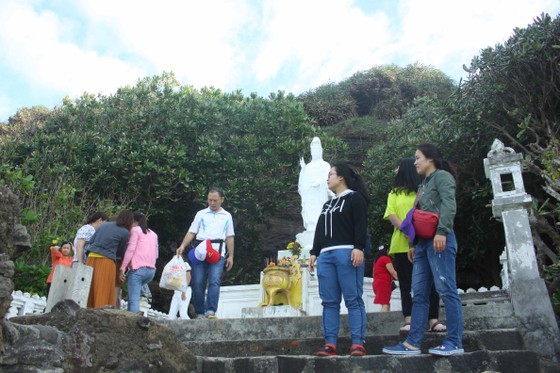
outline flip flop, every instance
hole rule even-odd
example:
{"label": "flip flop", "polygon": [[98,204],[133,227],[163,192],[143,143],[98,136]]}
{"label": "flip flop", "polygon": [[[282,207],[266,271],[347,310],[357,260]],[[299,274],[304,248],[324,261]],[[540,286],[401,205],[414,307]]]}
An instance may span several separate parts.
{"label": "flip flop", "polygon": [[436,321],[428,330],[429,332],[438,333],[445,333],[447,330],[446,326],[442,323],[440,321]]}

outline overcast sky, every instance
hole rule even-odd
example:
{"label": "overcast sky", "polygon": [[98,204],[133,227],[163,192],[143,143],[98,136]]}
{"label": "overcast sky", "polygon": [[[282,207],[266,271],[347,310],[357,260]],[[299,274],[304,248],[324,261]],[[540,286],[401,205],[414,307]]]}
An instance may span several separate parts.
{"label": "overcast sky", "polygon": [[244,0],[0,0],[0,121],[5,121],[20,108],[41,105],[51,108],[60,104],[65,96],[76,98],[85,92],[111,94],[119,87],[133,85],[141,78],[172,71],[181,83],[197,87],[214,86],[227,92],[239,89],[246,95],[255,92],[262,97],[281,90],[298,94],[330,81],[337,82],[370,67],[395,63],[401,67],[416,62],[439,68],[456,81],[465,76],[461,68],[484,48],[506,41],[516,27],[524,28],[544,11],[555,17],[560,13],[560,0],[554,0]]}

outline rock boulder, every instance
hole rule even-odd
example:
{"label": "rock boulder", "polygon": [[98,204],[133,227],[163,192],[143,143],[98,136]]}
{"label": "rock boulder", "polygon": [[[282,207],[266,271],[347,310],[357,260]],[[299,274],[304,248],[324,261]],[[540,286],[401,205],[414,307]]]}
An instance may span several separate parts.
{"label": "rock boulder", "polygon": [[103,371],[112,372],[148,371],[153,372],[190,372],[196,370],[196,358],[176,336],[172,330],[150,319],[126,311],[109,308],[101,309],[81,309],[73,300],[65,300],[57,304],[50,313],[12,318],[10,323],[4,321],[7,342],[0,357],[0,371],[40,371],[47,369],[52,371],[95,372]]}

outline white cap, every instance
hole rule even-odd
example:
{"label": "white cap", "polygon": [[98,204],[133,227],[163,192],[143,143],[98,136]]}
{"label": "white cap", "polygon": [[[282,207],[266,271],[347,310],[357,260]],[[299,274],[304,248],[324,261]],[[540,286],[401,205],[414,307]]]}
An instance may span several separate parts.
{"label": "white cap", "polygon": [[207,245],[206,241],[202,241],[195,249],[195,256],[198,260],[203,261],[206,259],[207,253]]}

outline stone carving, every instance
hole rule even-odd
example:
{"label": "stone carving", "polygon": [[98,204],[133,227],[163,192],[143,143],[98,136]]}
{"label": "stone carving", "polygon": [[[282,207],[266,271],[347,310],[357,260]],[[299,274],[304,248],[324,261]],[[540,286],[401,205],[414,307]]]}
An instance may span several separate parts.
{"label": "stone carving", "polygon": [[491,158],[494,157],[498,157],[496,158],[502,157],[507,154],[513,154],[515,153],[514,149],[513,149],[509,147],[505,147],[504,143],[499,140],[500,139],[495,139],[491,147],[491,150],[487,153],[487,157]]}
{"label": "stone carving", "polygon": [[330,199],[332,195],[327,186],[327,180],[331,165],[323,159],[323,151],[319,137],[314,137],[310,145],[311,155],[311,160],[307,165],[302,157],[300,163],[301,168],[298,185],[298,191],[302,200],[302,213],[303,223],[306,231],[314,231],[322,208],[323,204]]}

